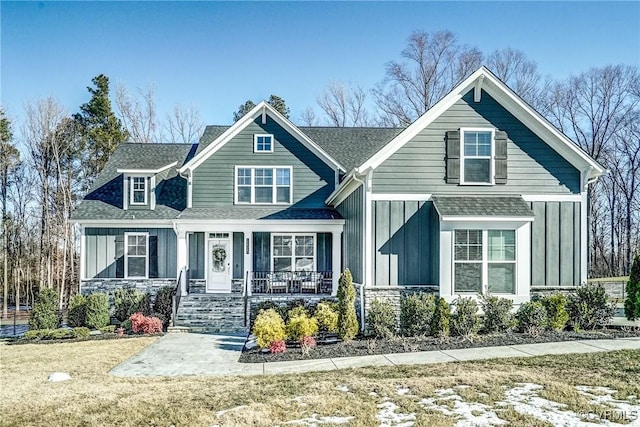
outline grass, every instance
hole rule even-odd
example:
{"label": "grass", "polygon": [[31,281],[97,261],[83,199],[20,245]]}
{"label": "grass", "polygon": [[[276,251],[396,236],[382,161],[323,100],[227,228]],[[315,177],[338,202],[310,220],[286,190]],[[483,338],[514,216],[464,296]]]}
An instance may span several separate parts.
{"label": "grass", "polygon": [[[224,426],[271,426],[290,420],[313,416],[352,416],[352,426],[379,426],[377,405],[387,396],[400,407],[398,413],[416,412],[416,425],[454,425],[454,419],[423,408],[416,403],[422,398],[432,396],[435,390],[464,384],[471,386],[463,391],[467,400],[490,404],[502,399],[502,386],[510,386],[518,382],[531,382],[545,386],[544,396],[581,410],[594,409],[572,387],[576,385],[600,385],[619,390],[617,397],[640,394],[640,351],[626,351],[443,364],[437,365],[364,368],[334,372],[274,376],[230,377],[120,378],[107,374],[110,369],[157,339],[152,337],[131,339],[39,345],[33,344],[14,346],[0,344],[0,415],[0,425],[65,426],[85,425]],[[545,425],[506,408],[500,415],[516,426]],[[68,372],[73,380],[60,383],[48,383],[47,376],[56,371]],[[397,387],[408,387],[411,391],[402,397],[396,394]],[[335,390],[340,385],[348,386],[348,392]]]}

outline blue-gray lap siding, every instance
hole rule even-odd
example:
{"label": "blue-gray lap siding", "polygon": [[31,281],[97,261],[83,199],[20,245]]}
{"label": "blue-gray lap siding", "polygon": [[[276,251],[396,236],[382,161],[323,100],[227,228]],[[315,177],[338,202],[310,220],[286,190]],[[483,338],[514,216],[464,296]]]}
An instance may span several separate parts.
{"label": "blue-gray lap siding", "polygon": [[151,278],[176,278],[176,235],[172,228],[95,228],[87,227],[85,231],[85,275],[87,279],[100,278],[122,278],[124,274],[124,232],[149,232],[149,269]]}
{"label": "blue-gray lap siding", "polygon": [[[483,90],[480,103],[473,102],[473,91],[470,91],[461,99],[395,153],[375,170],[373,176],[373,192],[378,193],[386,193],[471,194],[475,195],[508,193],[513,194],[579,194],[579,171],[557,153]],[[461,127],[493,127],[507,132],[508,138],[507,183],[503,185],[485,186],[468,186],[446,183],[445,178],[446,132],[456,130]]]}
{"label": "blue-gray lap siding", "polygon": [[372,240],[375,248],[374,261],[374,286],[431,285],[437,285],[439,281],[439,225],[437,213],[431,201],[373,201],[373,221]]}
{"label": "blue-gray lap siding", "polygon": [[[269,117],[264,125],[259,117],[196,168],[193,175],[192,204],[194,208],[234,204],[234,180],[235,166],[292,166],[293,204],[297,207],[325,207],[324,201],[334,189],[335,171]],[[254,134],[266,134],[274,134],[274,153],[254,153]]]}
{"label": "blue-gray lap siding", "polygon": [[336,208],[341,215],[345,218],[345,223],[342,236],[342,269],[348,268],[352,274],[354,282],[359,283],[363,283],[364,278],[363,267],[363,252],[364,220],[363,189],[362,185],[353,192],[339,205]]}
{"label": "blue-gray lap siding", "polygon": [[579,202],[531,202],[530,205],[535,219],[531,226],[531,287],[559,287],[576,286],[580,284],[581,257],[580,248],[581,219]]}

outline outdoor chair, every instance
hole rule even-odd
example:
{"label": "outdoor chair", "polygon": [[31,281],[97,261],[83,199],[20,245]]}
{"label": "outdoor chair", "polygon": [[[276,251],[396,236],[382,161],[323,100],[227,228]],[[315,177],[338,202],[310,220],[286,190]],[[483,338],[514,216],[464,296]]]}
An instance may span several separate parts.
{"label": "outdoor chair", "polygon": [[283,279],[280,275],[276,274],[267,274],[268,290],[269,293],[274,293],[277,291],[281,291],[285,293],[288,292],[288,285],[287,281]]}

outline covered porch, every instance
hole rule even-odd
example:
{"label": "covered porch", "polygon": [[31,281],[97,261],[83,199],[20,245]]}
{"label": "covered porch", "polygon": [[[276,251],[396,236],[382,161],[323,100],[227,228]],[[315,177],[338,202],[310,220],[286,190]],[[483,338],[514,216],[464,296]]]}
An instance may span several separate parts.
{"label": "covered porch", "polygon": [[283,297],[289,295],[336,295],[338,280],[341,268],[341,242],[344,220],[340,218],[324,218],[320,219],[306,219],[237,221],[193,220],[176,223],[178,266],[180,278],[179,288],[182,295],[195,294],[234,294],[240,296],[262,295]]}

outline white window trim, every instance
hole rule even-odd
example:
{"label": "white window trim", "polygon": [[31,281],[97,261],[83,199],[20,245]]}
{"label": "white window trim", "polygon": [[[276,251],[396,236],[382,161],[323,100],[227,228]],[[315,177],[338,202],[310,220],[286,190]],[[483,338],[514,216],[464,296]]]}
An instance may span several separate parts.
{"label": "white window trim", "polygon": [[[134,278],[138,279],[142,278],[146,279],[149,275],[149,232],[124,232],[124,278]],[[128,238],[131,236],[144,236],[145,238],[146,251],[145,260],[145,276],[129,276],[128,271]],[[133,256],[137,258],[142,256],[137,255]]]}
{"label": "white window trim", "polygon": [[[148,204],[149,180],[148,176],[140,175],[130,175],[129,179],[130,185],[129,184],[130,189],[129,194],[129,205],[143,206]],[[144,202],[142,203],[134,201],[134,184],[135,178],[142,178],[144,181]]]}
{"label": "white window trim", "polygon": [[[274,149],[274,143],[275,139],[273,134],[254,134],[254,153],[273,153]],[[258,138],[260,138],[261,137],[268,137],[271,139],[270,150],[258,150]]]}
{"label": "white window trim", "polygon": [[[485,228],[481,227],[463,228],[453,228],[452,276],[452,290],[455,295],[486,293],[493,295],[515,295],[517,291],[518,265],[518,235],[517,230],[511,227],[497,228]],[[456,245],[455,236],[455,231],[482,231],[482,260],[470,261],[455,260],[455,249]],[[509,231],[513,231],[515,240],[514,247],[514,260],[508,260],[504,261],[496,260],[489,260],[489,242],[488,235],[490,230]],[[489,282],[488,277],[489,265],[493,263],[507,263],[514,264],[514,287],[513,292],[503,293],[491,292],[489,289]],[[455,266],[460,263],[474,263],[482,265],[481,278],[481,286],[479,291],[457,291],[455,280]]]}
{"label": "white window trim", "polygon": [[[293,204],[293,166],[248,166],[236,165],[234,172],[234,204],[245,205],[289,205]],[[272,203],[259,203],[255,202],[255,169],[273,169],[272,198]],[[238,199],[238,173],[239,169],[251,169],[251,202],[240,202]],[[277,188],[282,186],[277,186],[277,169],[289,169],[289,178],[290,182],[289,187],[289,202],[277,202]]]}
{"label": "white window trim", "polygon": [[[495,128],[470,127],[468,128],[459,128],[460,136],[460,185],[491,186],[495,185]],[[464,174],[465,164],[465,158],[467,157],[464,153],[464,132],[491,132],[491,144],[490,167],[489,174],[490,182],[486,183],[480,182],[466,182]],[[470,158],[477,158],[479,159],[486,158],[486,156],[470,156]]]}
{"label": "white window trim", "polygon": [[[271,253],[270,258],[270,271],[274,272],[274,262],[275,260],[273,247],[274,241],[274,237],[279,236],[284,236],[292,238],[292,254],[289,258],[291,259],[292,263],[292,272],[295,265],[295,237],[313,237],[313,269],[310,271],[317,271],[317,233],[271,233],[270,242],[270,249]],[[278,256],[278,258],[287,258],[284,256]]]}

